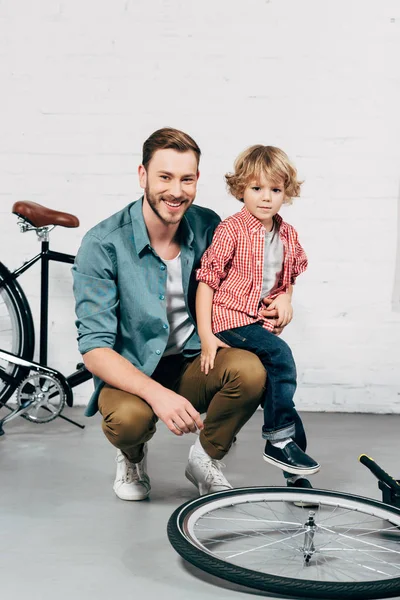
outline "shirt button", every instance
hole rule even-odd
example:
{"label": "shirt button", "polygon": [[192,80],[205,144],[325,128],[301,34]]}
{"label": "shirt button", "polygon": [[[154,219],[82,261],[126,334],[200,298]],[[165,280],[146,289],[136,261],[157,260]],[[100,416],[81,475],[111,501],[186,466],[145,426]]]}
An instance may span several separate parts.
{"label": "shirt button", "polygon": [[164,300],[165,298],[165,296],[161,294],[160,293],[159,298],[160,300]]}
{"label": "shirt button", "polygon": [[166,265],[161,265],[160,268],[160,270],[164,271],[166,267],[164,266]]}
{"label": "shirt button", "polygon": [[161,354],[161,351],[160,350],[156,350],[156,354],[159,355]]}
{"label": "shirt button", "polygon": [[167,324],[163,324],[163,329],[167,329],[168,327],[168,325]]}

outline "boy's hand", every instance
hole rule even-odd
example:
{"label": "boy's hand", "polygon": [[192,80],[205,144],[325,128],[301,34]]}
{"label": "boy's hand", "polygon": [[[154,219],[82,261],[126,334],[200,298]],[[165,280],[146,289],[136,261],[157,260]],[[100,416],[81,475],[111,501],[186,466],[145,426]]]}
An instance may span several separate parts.
{"label": "boy's hand", "polygon": [[268,308],[271,310],[276,310],[278,314],[278,317],[276,321],[276,325],[278,328],[285,327],[292,320],[293,314],[293,310],[291,302],[291,296],[287,292],[276,297],[271,303]]}
{"label": "boy's hand", "polygon": [[278,311],[275,309],[270,309],[270,305],[272,304],[273,300],[265,296],[262,301],[264,306],[261,310],[261,314],[267,319],[272,322],[274,326],[273,333],[276,335],[280,335],[283,330],[283,327],[279,327],[275,324],[278,317]]}
{"label": "boy's hand", "polygon": [[207,375],[212,368],[213,370],[215,358],[218,348],[222,347],[227,349],[229,346],[220,340],[212,333],[206,337],[201,337],[201,371]]}

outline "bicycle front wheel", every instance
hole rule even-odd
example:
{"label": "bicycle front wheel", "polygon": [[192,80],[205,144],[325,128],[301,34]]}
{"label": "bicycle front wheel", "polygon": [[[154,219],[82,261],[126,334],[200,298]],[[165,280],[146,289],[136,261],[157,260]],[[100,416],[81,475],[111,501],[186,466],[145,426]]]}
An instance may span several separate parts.
{"label": "bicycle front wheel", "polygon": [[[286,595],[297,598],[368,599],[400,596],[400,510],[377,501],[349,494],[318,490],[271,488],[244,488],[208,495],[182,505],[172,515],[168,524],[168,537],[174,548],[184,559],[207,572],[237,584],[269,593]],[[316,504],[314,509],[296,506],[294,502],[308,504]]]}
{"label": "bicycle front wheel", "polygon": [[[10,353],[15,354],[28,360],[32,359],[34,350],[34,330],[32,316],[26,299],[19,285],[16,281],[5,283],[5,276],[10,273],[0,262],[0,349]],[[10,362],[6,361],[0,360],[0,369],[8,376],[14,378],[17,385],[25,373],[24,369]],[[9,379],[5,380],[0,377],[0,405],[5,404],[13,393],[16,386],[11,383]]]}

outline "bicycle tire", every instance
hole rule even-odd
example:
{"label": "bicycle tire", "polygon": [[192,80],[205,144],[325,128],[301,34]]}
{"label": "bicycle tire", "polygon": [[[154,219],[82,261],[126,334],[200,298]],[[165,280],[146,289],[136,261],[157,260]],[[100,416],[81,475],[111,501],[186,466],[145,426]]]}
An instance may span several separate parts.
{"label": "bicycle tire", "polygon": [[[169,519],[167,530],[169,541],[182,558],[206,572],[236,584],[271,594],[276,594],[299,598],[318,598],[363,600],[392,597],[400,595],[400,577],[370,581],[342,582],[305,579],[274,575],[239,566],[217,557],[212,554],[190,534],[188,526],[193,529],[196,523],[196,513],[205,515],[208,520],[212,508],[234,506],[243,504],[248,511],[249,502],[254,502],[259,496],[283,498],[284,503],[292,506],[294,501],[310,501],[310,496],[315,501],[325,501],[331,507],[338,503],[344,507],[357,506],[370,514],[384,515],[395,530],[396,544],[400,538],[400,510],[393,507],[374,500],[350,494],[320,490],[295,490],[291,488],[261,488],[240,488],[208,495],[188,502],[177,508]],[[220,538],[213,539],[206,527],[205,534],[208,544],[222,543]],[[235,539],[229,531],[228,543]],[[303,514],[307,515],[307,508],[300,508]],[[238,537],[239,542],[243,544],[243,540]]]}
{"label": "bicycle tire", "polygon": [[[4,264],[0,263],[0,323],[2,323],[0,330],[0,348],[6,351],[28,360],[32,360],[34,351],[35,341],[33,320],[29,305],[25,295],[21,287],[17,281],[6,281],[10,274]],[[0,406],[7,402],[26,373],[26,368],[8,362],[6,366],[0,365],[3,370],[15,380],[15,384],[11,384],[0,378]]]}

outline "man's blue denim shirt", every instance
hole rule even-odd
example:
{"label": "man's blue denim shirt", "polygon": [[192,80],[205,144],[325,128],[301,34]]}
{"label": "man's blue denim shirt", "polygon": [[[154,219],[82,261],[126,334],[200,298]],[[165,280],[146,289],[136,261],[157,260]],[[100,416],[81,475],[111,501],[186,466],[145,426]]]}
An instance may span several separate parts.
{"label": "man's blue denim shirt", "polygon": [[[166,313],[166,292],[167,272],[166,265],[151,247],[142,212],[143,197],[92,228],[84,237],[72,268],[76,308],[79,350],[83,354],[96,348],[112,348],[148,376],[152,375],[160,360],[166,347],[169,335],[169,326]],[[219,216],[210,209],[193,205],[187,211],[180,225],[182,280],[187,309],[191,320],[195,323],[195,296],[197,285],[194,270],[199,267],[202,254],[211,242],[214,231],[220,220]],[[103,383],[99,378],[94,377],[95,390],[85,412],[88,417],[94,415],[98,409],[97,399]],[[200,349],[200,339],[195,331],[185,344],[183,355],[196,355]]]}

